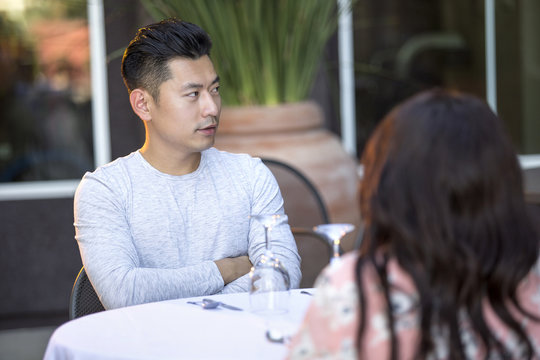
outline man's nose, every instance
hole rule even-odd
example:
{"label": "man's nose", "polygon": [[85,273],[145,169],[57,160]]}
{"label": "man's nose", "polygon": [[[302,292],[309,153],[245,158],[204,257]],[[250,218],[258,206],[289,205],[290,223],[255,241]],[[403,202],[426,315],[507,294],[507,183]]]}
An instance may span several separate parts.
{"label": "man's nose", "polygon": [[220,102],[220,98],[219,95],[215,96],[207,92],[204,92],[201,99],[202,115],[204,117],[213,116],[217,116],[219,113]]}

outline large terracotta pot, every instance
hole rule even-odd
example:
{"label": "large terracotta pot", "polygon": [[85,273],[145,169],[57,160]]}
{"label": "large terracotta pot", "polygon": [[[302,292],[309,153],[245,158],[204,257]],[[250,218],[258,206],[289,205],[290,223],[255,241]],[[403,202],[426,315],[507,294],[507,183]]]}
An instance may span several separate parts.
{"label": "large terracotta pot", "polygon": [[[219,130],[216,139],[215,148],[237,153],[247,153],[254,156],[280,160],[299,169],[319,190],[328,209],[331,222],[346,222],[360,225],[360,217],[357,196],[358,175],[356,161],[344,151],[338,137],[324,128],[324,120],[321,108],[315,102],[302,102],[268,107],[262,106],[224,107],[221,114]],[[345,236],[342,246],[347,251],[353,248],[357,232]]]}

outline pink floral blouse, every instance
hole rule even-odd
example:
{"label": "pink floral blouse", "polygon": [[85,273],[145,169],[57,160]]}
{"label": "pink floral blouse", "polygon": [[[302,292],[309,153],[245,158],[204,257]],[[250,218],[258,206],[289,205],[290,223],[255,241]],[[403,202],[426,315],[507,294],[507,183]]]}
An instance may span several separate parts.
{"label": "pink floral blouse", "polygon": [[[337,264],[328,266],[320,275],[315,285],[317,290],[301,327],[289,345],[288,359],[357,359],[357,353],[355,344],[357,331],[359,325],[358,292],[355,280],[356,253],[347,253]],[[399,359],[413,359],[419,337],[418,328],[417,293],[411,279],[398,265],[395,260],[389,263],[388,278],[392,287],[390,300],[396,312],[396,325],[400,354]],[[385,359],[389,358],[390,341],[386,318],[386,307],[384,297],[373,268],[366,267],[362,277],[366,291],[366,326],[364,334],[361,359]],[[520,286],[518,295],[523,307],[540,317],[540,261]],[[519,358],[518,347],[513,336],[494,314],[489,305],[485,304],[485,315],[488,323],[502,342],[515,352],[515,359]],[[463,316],[462,335],[466,354],[468,359],[485,359],[485,353],[481,343],[467,326],[467,321]],[[514,312],[528,333],[536,354],[536,359],[540,359],[540,322],[529,320]],[[433,328],[436,350],[431,359],[448,359],[448,353],[442,332]]]}

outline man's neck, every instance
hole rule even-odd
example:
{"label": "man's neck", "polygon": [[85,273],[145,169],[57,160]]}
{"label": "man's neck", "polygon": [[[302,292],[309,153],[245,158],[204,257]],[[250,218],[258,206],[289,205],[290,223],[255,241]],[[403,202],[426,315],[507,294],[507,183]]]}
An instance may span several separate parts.
{"label": "man's neck", "polygon": [[187,154],[178,152],[167,152],[167,153],[154,150],[145,143],[140,150],[140,152],[144,159],[153,167],[163,173],[177,176],[184,175],[194,172],[199,167],[201,156],[201,152],[196,152]]}

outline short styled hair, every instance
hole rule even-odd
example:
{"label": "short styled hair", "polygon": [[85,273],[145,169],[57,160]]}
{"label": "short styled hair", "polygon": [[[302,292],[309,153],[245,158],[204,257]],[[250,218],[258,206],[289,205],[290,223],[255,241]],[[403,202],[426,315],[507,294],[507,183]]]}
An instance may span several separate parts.
{"label": "short styled hair", "polygon": [[146,89],[157,102],[159,98],[159,86],[172,77],[168,64],[170,60],[180,57],[195,60],[205,55],[209,56],[212,44],[209,35],[197,25],[174,18],[169,18],[139,29],[137,33],[124,52],[121,68],[122,77],[129,93],[138,88]]}

